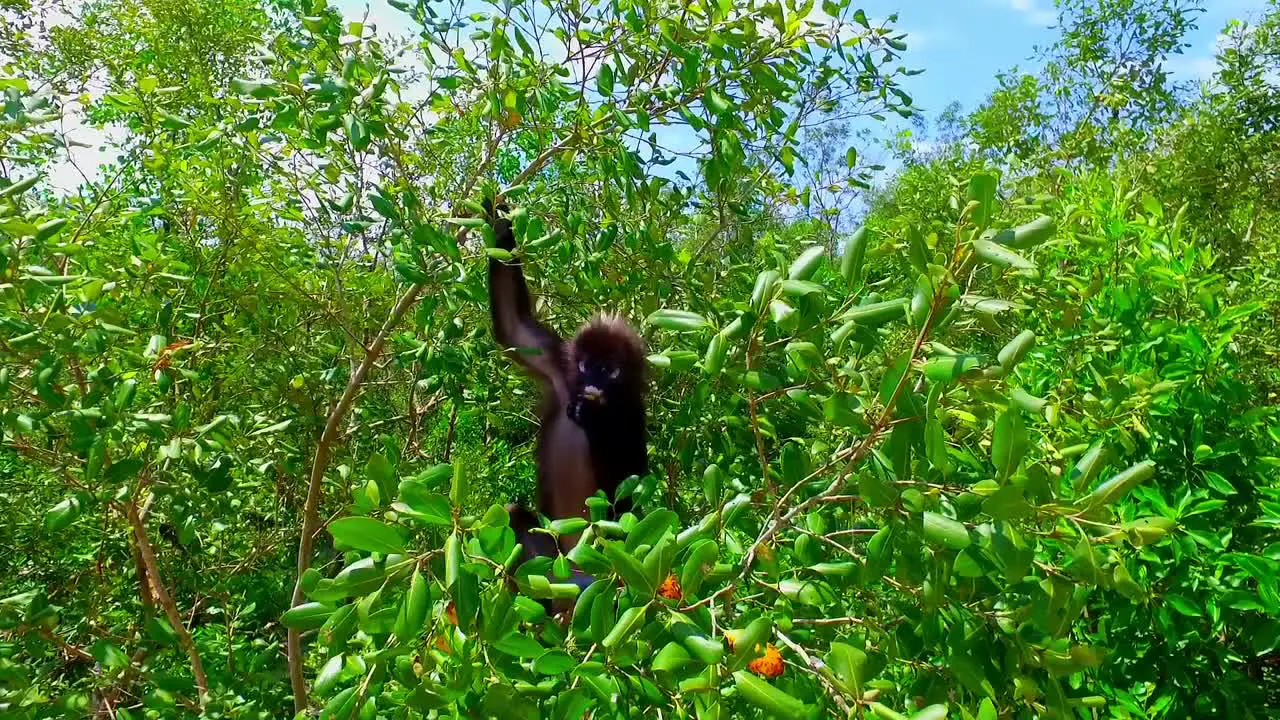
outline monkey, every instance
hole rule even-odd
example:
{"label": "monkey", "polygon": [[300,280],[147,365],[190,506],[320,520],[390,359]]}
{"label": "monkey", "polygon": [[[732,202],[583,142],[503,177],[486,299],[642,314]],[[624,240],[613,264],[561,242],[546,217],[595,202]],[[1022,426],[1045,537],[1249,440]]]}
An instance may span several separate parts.
{"label": "monkey", "polygon": [[[630,510],[631,503],[615,497],[620,483],[632,476],[644,476],[648,470],[645,394],[645,348],[642,338],[619,314],[597,313],[581,326],[572,340],[566,341],[536,318],[520,260],[514,256],[509,262],[490,257],[488,271],[490,309],[495,340],[541,385],[537,450],[538,483],[537,510],[549,518],[587,517],[586,499],[601,489],[612,504],[612,519]],[[513,505],[508,507],[513,528],[526,546],[526,553],[554,554],[556,548],[547,535],[527,532],[537,525],[533,512]],[[483,204],[497,248],[514,253],[516,249],[511,220],[502,214],[508,209],[487,199]],[[577,543],[578,535],[561,537],[563,552]]]}

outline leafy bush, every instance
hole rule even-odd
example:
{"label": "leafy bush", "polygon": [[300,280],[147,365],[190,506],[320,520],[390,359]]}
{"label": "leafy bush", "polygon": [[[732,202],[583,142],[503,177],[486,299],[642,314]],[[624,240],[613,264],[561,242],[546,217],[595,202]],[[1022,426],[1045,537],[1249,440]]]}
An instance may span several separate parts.
{"label": "leafy bush", "polygon": [[[1176,22],[1144,21],[1143,70],[1119,95],[1130,110],[1095,128],[1077,105],[1114,27],[1149,3],[1067,3],[1057,66],[1071,87],[1025,78],[997,93],[953,146],[913,159],[873,196],[861,227],[849,233],[848,201],[873,173],[844,142],[850,117],[913,113],[899,63],[905,37],[845,3],[824,3],[825,22],[809,22],[812,5],[557,4],[504,6],[469,16],[431,4],[390,3],[416,24],[416,40],[389,38],[324,6],[136,2],[97,5],[44,41],[15,43],[0,134],[0,464],[5,582],[0,588],[0,706],[7,716],[500,717],[1263,717],[1280,702],[1274,659],[1280,642],[1280,420],[1276,416],[1274,216],[1266,186],[1232,198],[1184,192],[1221,147],[1236,159],[1219,175],[1244,187],[1275,129],[1251,123],[1231,94],[1262,78],[1275,17],[1246,34],[1223,64],[1228,89],[1183,102],[1154,70],[1187,27],[1182,4],[1162,4]],[[603,497],[590,502],[590,519],[553,519],[544,532],[583,535],[572,553],[522,564],[503,504],[530,497],[533,389],[490,340],[483,267],[494,252],[476,201],[497,191],[514,204],[519,247],[550,321],[567,329],[603,305],[635,318],[651,344],[652,473],[626,484],[638,512],[608,522]],[[55,127],[83,89],[89,119],[120,131],[118,162],[68,195],[44,184],[67,140]],[[1052,87],[1075,120],[1056,137],[1028,131]],[[696,152],[669,151],[671,125],[698,135]],[[547,615],[546,600],[576,600],[566,618]],[[574,568],[594,577],[585,589],[568,581]],[[1250,85],[1249,109],[1270,96]]]}

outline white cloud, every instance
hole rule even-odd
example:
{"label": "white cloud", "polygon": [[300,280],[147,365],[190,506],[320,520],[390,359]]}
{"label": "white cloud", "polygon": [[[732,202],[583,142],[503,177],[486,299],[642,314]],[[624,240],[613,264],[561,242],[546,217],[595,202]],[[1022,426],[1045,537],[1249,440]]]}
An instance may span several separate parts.
{"label": "white cloud", "polygon": [[1056,20],[1056,15],[1054,11],[1041,5],[1042,0],[1009,0],[1009,7],[1016,12],[1023,15],[1029,23],[1045,27],[1052,25]]}
{"label": "white cloud", "polygon": [[1181,54],[1170,57],[1166,64],[1166,69],[1179,80],[1190,80],[1198,82],[1207,82],[1211,80],[1217,69],[1216,55],[1225,48],[1230,39],[1226,34],[1217,33],[1209,43],[1200,51],[1193,54]]}
{"label": "white cloud", "polygon": [[1215,58],[1211,55],[1201,55],[1197,56],[1179,55],[1170,58],[1165,66],[1168,72],[1179,80],[1191,80],[1199,82],[1209,81],[1212,77],[1217,68]]}
{"label": "white cloud", "polygon": [[942,34],[929,30],[917,29],[899,26],[895,28],[897,32],[907,34],[904,40],[907,44],[908,52],[919,51],[936,44],[941,38]]}

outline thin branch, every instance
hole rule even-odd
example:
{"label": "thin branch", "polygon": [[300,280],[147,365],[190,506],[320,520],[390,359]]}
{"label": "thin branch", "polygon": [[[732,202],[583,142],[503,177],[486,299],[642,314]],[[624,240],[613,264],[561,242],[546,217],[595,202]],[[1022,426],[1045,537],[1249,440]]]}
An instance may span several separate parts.
{"label": "thin branch", "polygon": [[843,713],[843,717],[851,717],[851,710],[845,698],[844,694],[834,682],[832,672],[825,664],[809,655],[803,647],[793,641],[781,631],[775,629],[775,635],[780,642],[801,657],[811,671],[829,691],[830,696]]}
{"label": "thin branch", "polygon": [[132,528],[135,540],[154,594],[188,654],[199,696],[199,704],[203,708],[208,695],[208,681],[197,648],[180,615],[174,601],[168,592],[159,571],[153,549],[135,503],[131,501],[122,506]]}
{"label": "thin branch", "polygon": [[[301,605],[304,595],[300,579],[310,567],[314,538],[319,529],[318,509],[322,493],[323,477],[332,453],[332,446],[339,434],[339,426],[351,408],[366,376],[380,354],[390,334],[403,318],[425,288],[419,284],[413,284],[399,299],[368,350],[363,360],[352,375],[344,392],[328,416],[322,435],[317,445],[310,474],[297,559],[297,577],[290,607]],[[294,696],[295,714],[307,709],[307,688],[303,673],[303,663],[300,630],[290,629],[287,636],[288,662],[291,686]]]}

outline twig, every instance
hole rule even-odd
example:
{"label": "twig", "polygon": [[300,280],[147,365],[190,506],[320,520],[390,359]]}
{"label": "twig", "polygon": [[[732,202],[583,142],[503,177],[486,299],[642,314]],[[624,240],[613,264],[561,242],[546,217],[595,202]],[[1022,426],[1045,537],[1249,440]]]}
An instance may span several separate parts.
{"label": "twig", "polygon": [[720,595],[731,592],[735,589],[735,584],[731,583],[711,595],[691,605],[680,608],[678,612],[685,613],[703,606],[713,604]]}
{"label": "twig", "polygon": [[458,412],[458,403],[454,401],[451,408],[447,435],[443,458],[444,463],[450,462],[452,448],[455,436],[457,414]]}
{"label": "twig", "polygon": [[845,699],[844,694],[834,682],[830,669],[826,665],[809,655],[807,651],[788,637],[780,630],[775,629],[775,635],[781,643],[799,655],[813,673],[828,690],[832,699],[842,711],[844,717],[849,718],[852,712]]}
{"label": "twig", "polygon": [[811,619],[801,618],[796,618],[792,620],[793,625],[801,625],[819,627],[850,625],[864,625],[865,621],[861,618],[853,617],[822,618],[815,618]]}
{"label": "twig", "polygon": [[[290,607],[301,605],[304,596],[301,581],[303,575],[310,566],[314,537],[319,529],[318,509],[321,496],[324,473],[332,454],[332,446],[339,433],[339,426],[351,408],[366,376],[381,352],[390,334],[425,289],[423,285],[413,284],[399,299],[368,350],[363,360],[352,375],[344,392],[330,413],[321,437],[317,445],[310,474],[297,559],[297,577]],[[307,706],[307,688],[303,673],[303,663],[300,630],[290,629],[287,636],[288,666],[296,714],[305,711]],[[465,235],[465,228],[459,236]]]}
{"label": "twig", "polygon": [[182,619],[172,598],[168,592],[159,571],[152,546],[149,540],[135,503],[130,501],[122,505],[132,529],[137,546],[152,586],[152,591],[188,654],[199,696],[198,700],[200,707],[204,706],[208,693],[208,681],[196,646]]}

